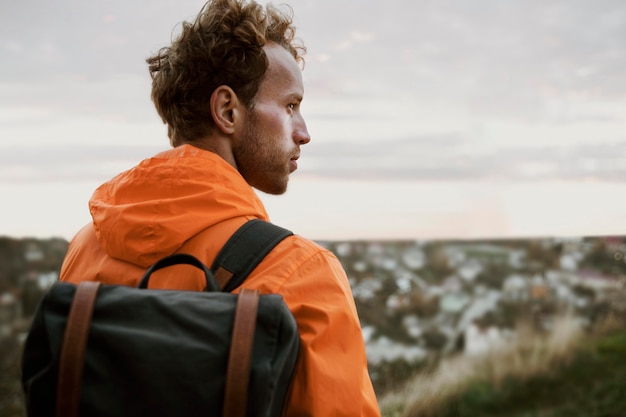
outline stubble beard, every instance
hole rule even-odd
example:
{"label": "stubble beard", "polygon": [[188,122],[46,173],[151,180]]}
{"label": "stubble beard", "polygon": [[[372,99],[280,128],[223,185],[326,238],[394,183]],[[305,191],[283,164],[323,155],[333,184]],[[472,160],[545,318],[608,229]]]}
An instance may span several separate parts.
{"label": "stubble beard", "polygon": [[264,135],[257,128],[259,124],[254,110],[249,110],[248,121],[239,146],[233,151],[238,170],[249,185],[263,192],[274,195],[284,194],[287,189],[289,174],[289,157],[281,152],[279,145],[275,139]]}

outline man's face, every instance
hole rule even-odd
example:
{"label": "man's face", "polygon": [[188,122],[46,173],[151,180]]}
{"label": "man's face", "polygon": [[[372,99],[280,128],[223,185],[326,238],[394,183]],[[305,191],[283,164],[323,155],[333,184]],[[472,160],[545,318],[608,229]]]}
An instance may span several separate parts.
{"label": "man's face", "polygon": [[298,168],[296,160],[300,157],[300,146],[308,143],[310,139],[305,122],[300,112],[300,104],[303,98],[303,84],[300,69],[292,55],[284,48],[275,44],[269,44],[264,47],[269,63],[269,67],[254,99],[253,109],[246,111],[246,117],[240,137],[233,145],[233,152],[237,168],[247,182],[258,190],[271,194],[281,194],[286,191],[289,175]]}

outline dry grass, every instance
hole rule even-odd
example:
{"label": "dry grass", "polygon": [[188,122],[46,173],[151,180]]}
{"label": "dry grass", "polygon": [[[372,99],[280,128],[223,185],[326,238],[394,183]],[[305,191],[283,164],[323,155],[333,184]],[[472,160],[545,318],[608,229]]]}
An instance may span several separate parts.
{"label": "dry grass", "polygon": [[[577,321],[568,314],[555,319],[551,332],[541,334],[526,322],[522,322],[517,326],[514,339],[480,357],[456,356],[444,360],[436,370],[429,374],[418,374],[401,390],[386,395],[380,399],[381,409],[384,417],[425,417],[433,415],[451,398],[456,396],[471,384],[477,381],[483,381],[497,387],[507,378],[512,377],[522,381],[538,375],[544,375],[568,362],[581,342],[583,336],[588,337],[588,333],[583,332]],[[596,332],[605,333],[621,325],[616,320],[608,319],[597,327]]]}

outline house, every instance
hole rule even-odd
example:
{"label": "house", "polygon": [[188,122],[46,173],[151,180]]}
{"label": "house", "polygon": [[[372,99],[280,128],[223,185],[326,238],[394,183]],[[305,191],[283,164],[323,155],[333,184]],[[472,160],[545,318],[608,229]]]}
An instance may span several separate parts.
{"label": "house", "polygon": [[494,325],[483,323],[479,320],[475,320],[466,328],[464,335],[464,353],[472,356],[485,355],[492,351],[501,347],[505,343],[506,339],[500,329]]}
{"label": "house", "polygon": [[504,279],[502,288],[503,300],[511,302],[519,302],[527,300],[529,295],[529,285],[528,278],[522,275],[516,274],[512,274]]}
{"label": "house", "polygon": [[491,244],[487,244],[471,243],[473,244],[449,245],[446,249],[450,258],[458,259],[458,263],[468,260],[474,260],[483,265],[497,265],[506,266],[517,269],[522,267],[526,254],[525,250],[507,247]]}
{"label": "house", "polygon": [[412,246],[405,249],[401,254],[401,258],[405,266],[411,270],[418,270],[424,267],[426,261],[426,257],[422,247]]}
{"label": "house", "polygon": [[530,300],[535,301],[547,301],[553,298],[553,294],[552,289],[541,275],[537,274],[530,280],[530,284],[528,289],[529,295]]}
{"label": "house", "polygon": [[39,262],[41,261],[46,257],[41,247],[35,242],[29,242],[24,249],[24,259],[28,262]]}
{"label": "house", "polygon": [[13,326],[15,322],[20,316],[20,306],[17,298],[11,292],[5,292],[0,295],[0,338],[10,337],[13,332]]}

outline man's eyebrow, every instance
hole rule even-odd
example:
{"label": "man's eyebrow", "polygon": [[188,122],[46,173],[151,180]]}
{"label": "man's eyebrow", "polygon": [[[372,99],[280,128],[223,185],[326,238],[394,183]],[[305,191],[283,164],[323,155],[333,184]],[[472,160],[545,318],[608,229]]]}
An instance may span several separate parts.
{"label": "man's eyebrow", "polygon": [[301,93],[295,93],[295,92],[287,95],[288,98],[299,102],[303,100],[303,94]]}

